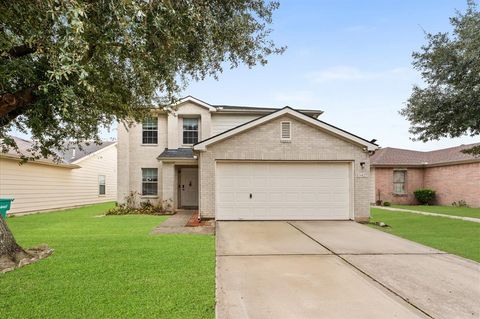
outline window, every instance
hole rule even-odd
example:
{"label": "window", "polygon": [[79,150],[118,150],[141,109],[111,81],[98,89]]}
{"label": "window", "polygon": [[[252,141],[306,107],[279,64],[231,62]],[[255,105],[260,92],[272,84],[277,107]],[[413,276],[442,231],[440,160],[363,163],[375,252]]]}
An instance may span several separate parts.
{"label": "window", "polygon": [[158,169],[156,168],[142,168],[142,195],[147,196],[155,196],[157,195],[158,183]]}
{"label": "window", "polygon": [[291,140],[291,122],[281,122],[281,140]]}
{"label": "window", "polygon": [[183,144],[186,145],[194,144],[198,142],[198,119],[196,118],[184,118],[183,121]]}
{"label": "window", "polygon": [[105,195],[106,193],[106,179],[105,175],[99,175],[98,179],[99,189],[99,195]]}
{"label": "window", "polygon": [[142,143],[145,144],[157,144],[158,142],[158,118],[154,117],[152,117],[144,119],[142,126]]}
{"label": "window", "polygon": [[393,175],[393,190],[394,194],[406,194],[406,189],[405,184],[406,186],[406,177],[407,171],[403,170],[394,170]]}

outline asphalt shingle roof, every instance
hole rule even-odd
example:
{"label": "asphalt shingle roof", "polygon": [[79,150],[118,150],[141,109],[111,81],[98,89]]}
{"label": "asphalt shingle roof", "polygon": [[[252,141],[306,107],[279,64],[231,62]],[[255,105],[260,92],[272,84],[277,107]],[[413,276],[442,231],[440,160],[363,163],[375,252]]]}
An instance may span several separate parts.
{"label": "asphalt shingle roof", "polygon": [[[65,145],[68,149],[62,151],[58,151],[57,154],[60,158],[61,163],[67,164],[71,164],[71,163],[89,155],[95,152],[115,143],[115,141],[105,141],[98,145],[93,142],[88,142],[90,143],[85,142],[81,143],[81,147],[70,142],[66,142]],[[19,152],[25,156],[29,157],[33,156],[32,149],[33,143],[31,141],[17,137],[12,137],[16,143],[18,148]],[[16,150],[10,148],[6,154],[16,157],[20,157]],[[47,158],[42,158],[41,161],[55,163],[54,157],[49,157]]]}
{"label": "asphalt shingle roof", "polygon": [[180,148],[176,149],[166,149],[158,156],[159,160],[161,158],[194,158],[193,151],[191,148]]}
{"label": "asphalt shingle roof", "polygon": [[475,144],[462,145],[454,147],[426,152],[395,148],[388,147],[377,150],[371,158],[371,165],[431,165],[444,164],[478,159],[480,162],[480,157],[476,157],[472,155],[461,152],[462,150],[470,148],[474,146],[480,145],[480,143],[473,143]]}

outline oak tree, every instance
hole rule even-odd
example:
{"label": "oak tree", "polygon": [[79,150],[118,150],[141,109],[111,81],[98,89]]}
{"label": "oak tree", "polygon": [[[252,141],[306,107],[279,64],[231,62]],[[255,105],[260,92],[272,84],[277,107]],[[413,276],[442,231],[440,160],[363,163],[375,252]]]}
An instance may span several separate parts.
{"label": "oak tree", "polygon": [[[427,44],[423,46],[420,52],[413,53],[414,67],[421,72],[422,77],[426,83],[425,87],[415,86],[405,108],[400,111],[411,123],[410,132],[414,134],[415,138],[422,141],[434,140],[443,137],[459,137],[463,135],[476,136],[480,134],[480,12],[475,1],[471,0],[465,13],[459,13],[454,17],[450,19],[453,29],[452,34],[447,33],[427,34]],[[480,145],[466,151],[473,154],[480,154]]]}
{"label": "oak tree", "polygon": [[[34,144],[33,151],[36,156],[56,156],[56,151],[65,147],[65,140],[81,141],[88,140],[99,141],[98,131],[116,121],[140,120],[152,105],[165,105],[174,100],[177,93],[191,80],[201,80],[208,76],[217,77],[224,67],[235,68],[241,64],[251,67],[265,64],[269,55],[283,52],[284,47],[277,47],[270,38],[272,15],[279,3],[260,0],[70,0],[0,0],[0,147],[4,150],[16,146],[8,134],[13,130],[30,133]],[[21,248],[13,245],[14,241],[6,227],[4,220],[0,217],[0,253],[14,255]]]}

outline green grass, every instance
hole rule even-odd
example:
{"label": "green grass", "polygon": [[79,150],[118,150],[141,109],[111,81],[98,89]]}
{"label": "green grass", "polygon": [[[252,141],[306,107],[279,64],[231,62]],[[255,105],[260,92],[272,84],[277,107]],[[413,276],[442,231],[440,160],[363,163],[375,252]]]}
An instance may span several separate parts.
{"label": "green grass", "polygon": [[45,243],[56,250],[54,254],[46,259],[0,276],[0,318],[214,318],[214,276],[215,258],[214,237],[205,235],[149,235],[150,231],[166,218],[155,216],[121,216],[95,217],[114,205],[109,203],[56,212],[11,218],[7,220],[18,242],[26,248]]}
{"label": "green grass", "polygon": [[457,216],[469,217],[480,218],[480,208],[459,207],[449,206],[437,206],[415,205],[392,205],[392,207],[406,209],[419,211],[426,212],[443,214]]}
{"label": "green grass", "polygon": [[371,209],[372,222],[381,221],[392,227],[384,228],[372,225],[371,226],[378,229],[434,248],[480,262],[480,223],[451,219],[443,217],[438,217],[421,215],[404,212],[396,212],[388,211],[376,208]]}

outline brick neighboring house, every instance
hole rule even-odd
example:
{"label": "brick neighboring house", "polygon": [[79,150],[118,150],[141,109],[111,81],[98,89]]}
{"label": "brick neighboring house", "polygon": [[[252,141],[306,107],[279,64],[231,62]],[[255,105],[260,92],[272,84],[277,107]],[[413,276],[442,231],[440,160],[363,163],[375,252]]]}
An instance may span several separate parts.
{"label": "brick neighboring house", "polygon": [[460,152],[463,150],[480,144],[476,144],[462,145],[455,147],[426,152],[415,151],[388,147],[378,150],[371,158],[371,201],[376,202],[377,200],[386,201],[396,204],[417,204],[413,192],[420,188],[429,188],[436,191],[436,205],[450,205],[463,199],[470,207],[480,207],[480,158]]}

